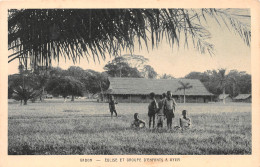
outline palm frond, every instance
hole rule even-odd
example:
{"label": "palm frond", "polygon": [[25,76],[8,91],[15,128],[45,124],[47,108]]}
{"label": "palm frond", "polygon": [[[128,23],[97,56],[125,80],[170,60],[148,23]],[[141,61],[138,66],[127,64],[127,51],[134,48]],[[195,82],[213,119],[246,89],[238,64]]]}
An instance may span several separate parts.
{"label": "palm frond", "polygon": [[251,33],[250,28],[238,20],[237,17],[250,17],[250,15],[232,15],[228,10],[218,9],[138,9],[25,9],[17,10],[9,9],[8,28],[8,43],[9,49],[15,52],[8,56],[10,62],[16,59],[20,59],[25,64],[30,64],[34,66],[40,65],[49,66],[53,60],[59,60],[60,56],[78,63],[82,57],[96,61],[106,58],[106,54],[118,56],[122,50],[128,50],[132,53],[135,48],[134,44],[137,39],[140,50],[143,43],[149,51],[149,42],[152,46],[152,48],[157,47],[161,41],[166,39],[172,47],[175,45],[180,46],[181,35],[184,35],[184,47],[189,47],[190,39],[193,46],[201,53],[206,53],[213,54],[214,46],[207,41],[211,35],[201,22],[202,18],[206,20],[206,14],[218,22],[223,21],[227,27],[232,27],[248,45],[250,45]]}
{"label": "palm frond", "polygon": [[186,84],[186,82],[178,81],[178,82],[181,86],[176,89],[176,91],[188,89],[190,89],[194,86],[191,85],[189,85],[191,84],[187,82]]}

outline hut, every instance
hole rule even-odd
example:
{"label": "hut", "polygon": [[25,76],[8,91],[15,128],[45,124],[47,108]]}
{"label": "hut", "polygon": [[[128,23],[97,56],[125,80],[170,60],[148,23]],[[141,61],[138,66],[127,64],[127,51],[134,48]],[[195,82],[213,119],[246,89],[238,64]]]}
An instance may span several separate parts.
{"label": "hut", "polygon": [[234,102],[246,102],[251,103],[252,102],[252,98],[251,94],[240,94],[234,98]]}
{"label": "hut", "polygon": [[185,90],[186,98],[186,102],[195,103],[206,103],[212,100],[213,94],[209,92],[205,87],[199,80],[193,79],[156,79],[134,78],[116,78],[108,77],[110,84],[108,90],[104,92],[106,98],[109,98],[110,95],[113,95],[118,102],[135,103],[145,103],[149,102],[149,94],[153,91],[156,95],[156,99],[159,99],[159,97],[162,93],[166,93],[169,89],[173,94],[173,96],[177,102],[183,102],[184,96],[183,90],[176,90],[181,86],[179,81],[186,83],[190,83],[193,87]]}
{"label": "hut", "polygon": [[225,98],[225,102],[228,103],[233,101],[230,95],[228,94],[220,94],[218,98],[219,103],[220,102],[223,102]]}

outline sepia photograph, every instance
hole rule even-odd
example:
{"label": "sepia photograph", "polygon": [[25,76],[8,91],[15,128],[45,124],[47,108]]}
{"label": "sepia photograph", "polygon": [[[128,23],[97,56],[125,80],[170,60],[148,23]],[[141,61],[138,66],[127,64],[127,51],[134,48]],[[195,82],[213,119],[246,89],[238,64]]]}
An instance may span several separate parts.
{"label": "sepia photograph", "polygon": [[25,9],[10,9],[8,11],[8,155],[252,155],[252,89],[251,66],[251,13],[249,8],[138,8],[102,9]]}

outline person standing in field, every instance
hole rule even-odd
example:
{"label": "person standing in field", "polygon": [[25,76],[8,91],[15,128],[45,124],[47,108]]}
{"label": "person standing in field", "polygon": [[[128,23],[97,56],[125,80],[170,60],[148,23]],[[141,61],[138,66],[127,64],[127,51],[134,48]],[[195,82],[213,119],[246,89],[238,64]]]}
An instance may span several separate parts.
{"label": "person standing in field", "polygon": [[113,117],[113,113],[115,113],[116,118],[117,117],[116,106],[114,105],[119,104],[114,100],[114,96],[110,96],[109,108],[111,113],[111,119]]}
{"label": "person standing in field", "polygon": [[149,123],[149,128],[151,128],[151,123],[153,124],[153,128],[154,128],[155,122],[155,115],[158,108],[158,106],[155,98],[155,94],[153,91],[151,94],[150,92],[150,97],[151,101],[148,107],[148,111]]}
{"label": "person standing in field", "polygon": [[164,109],[167,121],[167,129],[169,129],[167,130],[172,129],[172,119],[174,118],[174,114],[176,105],[177,105],[175,101],[172,97],[172,95],[171,91],[167,91],[167,98],[165,100]]}
{"label": "person standing in field", "polygon": [[157,119],[157,128],[163,128],[163,120],[165,116],[164,107],[166,95],[164,92],[160,97],[160,101],[158,103]]}

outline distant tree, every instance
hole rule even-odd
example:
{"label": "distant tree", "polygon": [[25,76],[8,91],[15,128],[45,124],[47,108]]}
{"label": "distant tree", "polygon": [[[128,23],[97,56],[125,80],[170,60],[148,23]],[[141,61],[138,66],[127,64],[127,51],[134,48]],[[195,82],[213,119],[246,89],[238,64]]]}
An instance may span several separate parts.
{"label": "distant tree", "polygon": [[227,75],[225,70],[224,79],[222,74],[220,72],[222,69],[222,73],[224,72],[222,68],[220,71],[212,70],[208,70],[204,72],[192,72],[185,76],[185,78],[192,79],[198,79],[203,83],[207,90],[216,95],[223,94],[223,87],[225,84],[225,94],[229,94],[233,97],[237,96],[240,93],[251,93],[251,75],[248,74],[244,72],[240,72],[236,70],[230,70],[228,74]]}
{"label": "distant tree", "polygon": [[207,90],[214,94],[217,94],[219,90],[218,91],[218,86],[216,85],[217,83],[217,78],[216,80],[217,75],[215,75],[216,71],[215,72],[210,70],[208,70],[204,72],[191,72],[185,76],[185,78],[190,79],[197,79],[201,81],[203,83]]}
{"label": "distant tree", "polygon": [[[36,98],[36,95],[39,96],[39,92],[36,85],[38,85],[34,82],[35,80],[35,78],[31,70],[26,69],[21,63],[18,67],[19,73],[20,74],[9,75],[8,78],[8,85],[9,97],[11,97],[15,99],[16,100],[20,100],[21,102],[21,104],[27,105],[27,101],[30,99]],[[13,97],[12,95],[13,93]]]}
{"label": "distant tree", "polygon": [[66,76],[72,76],[77,79],[80,80],[85,77],[85,70],[80,67],[76,66],[71,66],[66,70],[64,71],[66,72],[64,72]]}
{"label": "distant tree", "polygon": [[12,97],[16,100],[18,100],[22,102],[22,99],[24,103],[22,104],[27,105],[27,101],[30,99],[34,99],[40,95],[40,91],[34,90],[35,89],[28,87],[30,86],[18,86],[13,90],[14,92],[14,96]]}
{"label": "distant tree", "polygon": [[148,78],[152,79],[157,77],[159,75],[157,73],[152,66],[148,65],[144,65],[144,68],[142,69],[142,73],[144,77],[144,78]]}
{"label": "distant tree", "polygon": [[199,72],[190,72],[187,76],[186,74],[185,78],[190,79],[198,79],[202,82],[208,82],[210,79],[210,73],[212,72],[209,71],[207,71],[203,73]]}
{"label": "distant tree", "polygon": [[60,95],[64,98],[64,102],[68,95],[69,95],[73,96],[72,97],[71,101],[74,101],[74,96],[82,96],[83,94],[84,87],[83,83],[82,83],[78,80],[70,76],[67,76],[63,77],[57,77],[50,79],[50,80],[47,85],[46,90],[51,92],[51,93],[56,95]]}
{"label": "distant tree", "polygon": [[104,90],[107,90],[109,85],[108,78],[108,74],[105,72],[101,73],[91,70],[86,70],[88,77],[88,78],[85,84],[86,88],[87,89],[89,93],[95,94],[100,92],[102,96]]}
{"label": "distant tree", "polygon": [[193,86],[189,84],[191,83],[185,83],[181,81],[179,81],[180,86],[181,85],[179,88],[178,87],[176,91],[181,90],[183,90],[184,99],[184,103],[186,103],[186,91],[187,89],[191,89]]}
{"label": "distant tree", "polygon": [[173,75],[167,74],[166,73],[162,75],[161,74],[160,79],[175,79],[175,77],[171,76]]}
{"label": "distant tree", "polygon": [[15,74],[13,75],[9,75],[8,78],[8,98],[12,98],[13,91],[15,87],[20,86],[22,86],[23,79],[19,74]]}
{"label": "distant tree", "polygon": [[43,96],[45,92],[45,88],[47,83],[50,78],[51,77],[49,71],[50,73],[50,69],[44,68],[45,69],[41,68],[39,68],[35,70],[30,74],[32,78],[34,84],[34,88],[38,90],[40,90],[40,95],[39,97],[41,102],[42,100],[43,102],[44,98]]}
{"label": "distant tree", "polygon": [[248,74],[244,72],[240,72],[239,74],[239,78],[237,80],[237,84],[239,91],[239,93],[248,94],[252,93],[251,92],[252,86],[251,79],[251,75]]}
{"label": "distant tree", "polygon": [[130,54],[127,54],[120,56],[123,57],[125,61],[126,62],[128,63],[130,67],[135,68],[137,68],[139,70],[143,69],[143,66],[147,63],[149,59],[144,57],[145,56],[140,55]]}
{"label": "distant tree", "polygon": [[[237,81],[235,77],[227,77],[229,78],[227,82],[229,87],[232,87],[230,89],[232,90],[231,93],[228,93],[233,97],[234,97],[238,95],[240,93],[236,90],[237,88]],[[233,86],[230,86],[231,85]]]}
{"label": "distant tree", "polygon": [[12,87],[8,86],[8,99],[11,99],[13,95],[14,91]]}
{"label": "distant tree", "polygon": [[[226,73],[226,69],[219,69],[217,74],[218,80],[218,85],[222,91],[223,97],[225,96],[226,92],[226,84],[227,78]],[[225,98],[223,98],[223,102],[225,105]]]}
{"label": "distant tree", "polygon": [[51,78],[52,77],[56,77],[65,76],[66,75],[66,71],[59,67],[50,67],[49,70],[49,72],[48,72]]}
{"label": "distant tree", "polygon": [[141,77],[141,73],[139,72],[137,68],[133,67],[129,67],[131,66],[127,63],[125,58],[121,57],[117,57],[110,62],[109,62],[105,65],[104,69],[109,76],[114,77],[130,77],[139,78]]}

